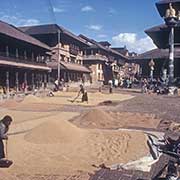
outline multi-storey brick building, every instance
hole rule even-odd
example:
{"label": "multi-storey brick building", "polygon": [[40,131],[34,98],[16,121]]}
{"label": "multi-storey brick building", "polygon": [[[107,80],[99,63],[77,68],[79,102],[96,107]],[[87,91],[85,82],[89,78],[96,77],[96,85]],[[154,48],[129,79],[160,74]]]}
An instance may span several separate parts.
{"label": "multi-storey brick building", "polygon": [[[52,72],[51,75],[53,79],[54,80],[58,78],[58,70],[60,75],[60,79],[64,79],[65,82],[69,82],[72,81],[76,82],[82,80],[82,79],[89,80],[90,75],[91,71],[83,65],[83,51],[84,47],[88,47],[88,44],[82,39],[60,26],[56,24],[49,24],[47,25],[32,26],[24,27],[20,27],[21,30],[30,35],[36,38],[51,47],[52,56],[51,61],[48,62],[48,66],[52,68]],[[58,69],[58,64],[60,64],[60,66]]]}
{"label": "multi-storey brick building", "polygon": [[46,65],[46,61],[50,59],[50,55],[46,53],[51,51],[50,50],[49,46],[26,34],[21,31],[15,27],[11,25],[4,22],[0,21],[0,84],[1,88],[3,88],[5,92],[10,92],[8,91],[12,89],[16,91],[28,89],[33,89],[33,88],[42,86],[42,84],[47,84],[48,78],[48,73],[51,69]]}
{"label": "multi-storey brick building", "polygon": [[80,38],[84,39],[89,46],[90,47],[84,47],[84,52],[83,50],[84,56],[83,61],[84,65],[91,69],[92,73],[91,78],[92,76],[92,82],[96,83],[101,82],[102,82],[105,84],[107,84],[109,80],[118,79],[119,77],[118,78],[119,75],[121,66],[124,65],[125,61],[127,58],[118,52],[110,48],[110,44],[109,43],[105,41],[101,42],[98,42],[83,35],[79,35]]}

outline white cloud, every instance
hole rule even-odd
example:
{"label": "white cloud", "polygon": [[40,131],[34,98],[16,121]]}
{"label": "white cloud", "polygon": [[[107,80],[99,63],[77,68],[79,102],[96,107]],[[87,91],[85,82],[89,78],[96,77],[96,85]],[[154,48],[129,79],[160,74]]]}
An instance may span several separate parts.
{"label": "white cloud", "polygon": [[89,6],[85,6],[81,8],[82,13],[83,12],[87,12],[92,11],[95,9],[93,7],[88,5]]}
{"label": "white cloud", "polygon": [[112,37],[112,45],[115,46],[123,46],[127,45],[125,46],[129,49],[128,50],[137,52],[138,53],[142,53],[149,50],[156,48],[156,46],[154,45],[152,40],[148,37],[143,38],[139,38],[138,39],[137,34],[133,33],[120,33],[119,35]]}
{"label": "white cloud", "polygon": [[100,31],[101,30],[103,26],[101,25],[87,25],[86,27],[91,30]]}
{"label": "white cloud", "polygon": [[59,8],[53,7],[53,11],[56,13],[60,13],[65,12],[65,10],[61,8]]}
{"label": "white cloud", "polygon": [[19,17],[14,16],[2,15],[4,16],[0,17],[1,20],[7,22],[7,23],[12,24],[16,26],[25,26],[36,25],[40,24],[40,21],[37,19],[26,19]]}

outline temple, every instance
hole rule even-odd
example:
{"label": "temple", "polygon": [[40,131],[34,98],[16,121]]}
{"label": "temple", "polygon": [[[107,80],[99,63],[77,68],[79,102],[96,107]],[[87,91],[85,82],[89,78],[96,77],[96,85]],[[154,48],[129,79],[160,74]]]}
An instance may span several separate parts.
{"label": "temple", "polygon": [[[157,49],[151,50],[142,54],[141,54],[134,58],[139,63],[141,67],[141,72],[143,77],[149,77],[150,72],[149,63],[151,59],[153,59],[155,63],[154,73],[154,77],[158,78],[162,75],[164,70],[167,70],[167,73],[169,73],[169,45],[170,47],[169,42],[170,26],[169,28],[166,24],[160,24],[162,25],[155,26],[144,31],[152,40],[157,47]],[[179,37],[180,31],[180,20],[175,27],[174,30],[174,77],[176,78],[180,77],[180,35]],[[162,18],[164,18],[167,14],[167,10],[169,10],[169,6],[171,2],[173,9],[177,12],[176,15],[178,15],[178,11],[180,8],[180,1],[178,0],[164,0],[156,3],[157,8]]]}

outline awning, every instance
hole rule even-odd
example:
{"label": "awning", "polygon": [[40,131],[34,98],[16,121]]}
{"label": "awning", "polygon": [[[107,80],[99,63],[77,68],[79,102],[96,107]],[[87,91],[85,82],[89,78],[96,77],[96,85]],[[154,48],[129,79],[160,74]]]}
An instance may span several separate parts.
{"label": "awning", "polygon": [[9,66],[13,66],[19,68],[35,69],[50,71],[52,69],[50,68],[45,65],[44,66],[42,65],[36,65],[28,63],[28,64],[20,62],[10,61],[5,60],[5,58],[0,57],[0,66],[3,65]]}
{"label": "awning", "polygon": [[62,65],[66,67],[65,68],[71,71],[75,71],[89,73],[91,72],[88,68],[82,65],[71,63],[61,62]]}
{"label": "awning", "polygon": [[[73,63],[68,63],[61,61],[60,64],[60,68],[64,70],[74,71],[87,73],[91,73],[91,70],[90,70],[86,67],[85,66]],[[50,67],[53,69],[57,69],[58,67],[58,63],[56,62],[49,62],[48,65]]]}

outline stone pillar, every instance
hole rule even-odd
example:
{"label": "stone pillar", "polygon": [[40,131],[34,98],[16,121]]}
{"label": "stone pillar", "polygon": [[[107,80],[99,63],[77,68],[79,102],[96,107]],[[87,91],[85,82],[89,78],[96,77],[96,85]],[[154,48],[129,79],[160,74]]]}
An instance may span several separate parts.
{"label": "stone pillar", "polygon": [[9,71],[7,71],[6,74],[6,92],[8,98],[9,96]]}
{"label": "stone pillar", "polygon": [[170,45],[169,52],[169,87],[173,86],[174,78],[174,27],[171,27],[171,29],[169,37],[169,47]]}

